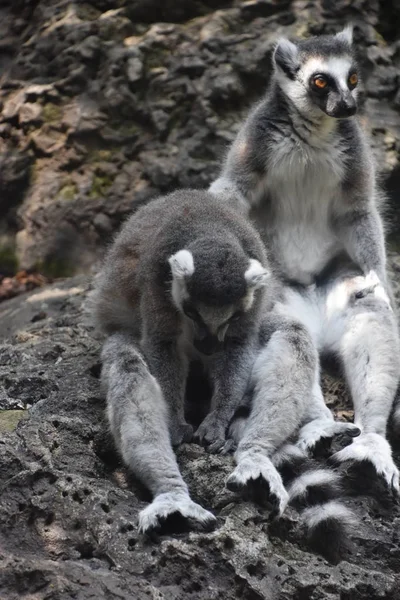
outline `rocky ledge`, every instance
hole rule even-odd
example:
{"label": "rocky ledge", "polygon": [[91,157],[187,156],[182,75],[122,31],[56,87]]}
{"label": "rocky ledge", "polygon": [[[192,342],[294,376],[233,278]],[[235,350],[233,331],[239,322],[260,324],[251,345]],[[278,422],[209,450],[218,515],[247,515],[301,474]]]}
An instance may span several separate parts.
{"label": "rocky ledge", "polygon": [[[137,515],[148,500],[147,492],[124,468],[112,448],[104,421],[105,404],[99,385],[99,340],[86,322],[84,304],[89,287],[87,278],[79,276],[4,302],[0,319],[0,331],[6,339],[0,347],[0,425],[2,432],[0,444],[0,597],[9,600],[109,599],[222,600],[398,600],[400,587],[400,509],[362,496],[347,500],[360,516],[360,525],[354,536],[354,545],[346,559],[337,565],[332,565],[306,547],[296,511],[290,509],[278,523],[270,523],[265,511],[225,490],[224,480],[232,468],[232,457],[210,456],[196,445],[183,445],[178,452],[179,463],[194,499],[217,514],[219,524],[214,532],[194,532],[166,533],[157,540],[150,540],[137,534]],[[351,416],[342,383],[332,379],[325,380],[327,402],[342,419]],[[399,258],[391,257],[392,274],[399,279]]]}
{"label": "rocky ledge", "polygon": [[90,268],[105,242],[131,209],[154,195],[184,186],[205,187],[216,175],[223,156],[249,106],[263,94],[270,76],[272,48],[279,36],[303,37],[336,31],[351,19],[355,24],[355,37],[364,81],[363,96],[364,121],[381,169],[389,179],[389,192],[399,188],[400,129],[398,111],[400,104],[398,2],[385,0],[90,0],[81,3],[68,0],[1,0],[0,5],[0,219],[0,273],[12,274],[19,269],[35,269],[49,277],[70,275]]}

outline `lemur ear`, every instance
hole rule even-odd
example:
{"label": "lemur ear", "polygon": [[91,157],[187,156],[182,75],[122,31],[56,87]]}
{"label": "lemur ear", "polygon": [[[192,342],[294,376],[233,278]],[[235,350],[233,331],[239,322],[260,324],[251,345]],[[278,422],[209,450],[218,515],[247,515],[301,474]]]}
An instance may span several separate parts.
{"label": "lemur ear", "polygon": [[245,273],[245,279],[247,283],[248,287],[255,289],[265,286],[270,276],[270,272],[266,270],[258,260],[254,259],[250,259],[250,263],[248,268]]}
{"label": "lemur ear", "polygon": [[335,35],[336,39],[346,43],[351,46],[353,41],[353,25],[349,24],[343,30],[339,32]]}
{"label": "lemur ear", "polygon": [[298,50],[297,46],[286,38],[281,38],[276,45],[273,56],[273,60],[276,66],[282,70],[288,77],[293,78],[295,74],[299,69]]}
{"label": "lemur ear", "polygon": [[194,272],[194,264],[193,257],[190,251],[183,249],[170,256],[168,260],[171,267],[172,274],[175,279],[183,279],[186,277],[191,276]]}

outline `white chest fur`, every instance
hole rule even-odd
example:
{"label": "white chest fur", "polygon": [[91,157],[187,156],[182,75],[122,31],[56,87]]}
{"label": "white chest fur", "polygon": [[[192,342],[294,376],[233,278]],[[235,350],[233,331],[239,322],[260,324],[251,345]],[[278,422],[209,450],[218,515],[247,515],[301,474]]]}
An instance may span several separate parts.
{"label": "white chest fur", "polygon": [[337,251],[338,243],[329,225],[332,207],[341,192],[341,184],[344,168],[342,148],[322,141],[316,146],[312,146],[294,137],[283,139],[277,143],[268,165],[266,178],[256,191],[254,216],[266,230],[266,235],[278,261],[288,277],[306,284],[312,282],[312,276],[320,271]]}

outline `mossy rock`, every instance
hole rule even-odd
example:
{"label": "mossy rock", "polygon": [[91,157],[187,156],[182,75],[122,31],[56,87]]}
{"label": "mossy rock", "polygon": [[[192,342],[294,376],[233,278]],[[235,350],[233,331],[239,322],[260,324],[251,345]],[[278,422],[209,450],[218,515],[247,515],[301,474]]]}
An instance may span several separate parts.
{"label": "mossy rock", "polygon": [[18,269],[18,260],[15,249],[14,247],[7,245],[0,248],[0,272],[15,273]]}
{"label": "mossy rock", "polygon": [[28,418],[28,410],[0,410],[0,433],[10,432],[15,430],[19,422],[23,419]]}
{"label": "mossy rock", "polygon": [[113,178],[107,175],[102,176],[98,175],[94,175],[91,189],[89,193],[89,198],[94,198],[103,197],[107,195],[107,193],[113,182]]}
{"label": "mossy rock", "polygon": [[64,200],[73,200],[77,194],[78,190],[77,185],[73,182],[72,181],[64,184],[61,188],[58,195]]}
{"label": "mossy rock", "polygon": [[61,119],[62,115],[62,110],[60,106],[56,104],[49,102],[44,105],[42,115],[45,122],[49,123],[53,123],[57,122]]}
{"label": "mossy rock", "polygon": [[86,21],[86,20],[91,21],[96,20],[101,15],[101,11],[98,10],[92,6],[86,3],[81,4],[77,2],[76,7],[76,13],[79,19]]}
{"label": "mossy rock", "polygon": [[69,277],[75,274],[76,268],[68,261],[64,259],[54,258],[41,261],[35,264],[35,270],[40,273],[52,279],[57,278],[64,278]]}

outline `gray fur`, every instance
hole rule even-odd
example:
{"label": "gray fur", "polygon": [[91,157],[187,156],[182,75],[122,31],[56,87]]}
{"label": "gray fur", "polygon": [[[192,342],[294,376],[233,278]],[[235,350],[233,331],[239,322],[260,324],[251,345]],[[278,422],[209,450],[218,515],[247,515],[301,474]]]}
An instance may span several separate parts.
{"label": "gray fur", "polygon": [[[358,427],[362,434],[349,446],[336,456],[338,460],[370,461],[389,486],[398,492],[399,476],[386,440],[386,426],[399,378],[399,345],[396,321],[387,274],[383,223],[379,212],[382,194],[377,185],[374,164],[366,136],[353,114],[357,101],[357,88],[350,84],[350,75],[358,72],[351,45],[351,34],[347,30],[335,36],[322,37],[295,43],[281,41],[276,48],[272,81],[265,97],[250,113],[228,153],[221,175],[209,188],[225,202],[247,211],[258,225],[274,266],[287,281],[285,298],[275,310],[306,329],[316,350],[322,353],[333,353],[341,359],[354,403],[356,427],[348,432],[356,435]],[[283,332],[272,338],[261,374],[271,382],[265,401],[258,406],[258,394],[255,395],[254,418],[250,418],[238,448],[239,464],[243,446],[249,452],[269,453],[276,440],[271,439],[271,426],[263,437],[261,422],[277,406],[283,406],[281,422],[276,424],[283,438],[293,426],[289,412],[297,416],[299,388],[312,380],[311,366],[299,360]],[[340,429],[325,406],[319,384],[319,361],[314,358],[314,382],[298,443],[303,448],[311,449],[321,437],[329,436]],[[315,77],[319,72],[331,83],[322,95],[315,88]],[[293,386],[293,403],[287,400]],[[279,381],[285,381],[284,391],[279,386]]]}
{"label": "gray fur", "polygon": [[269,269],[264,247],[254,228],[235,212],[219,203],[207,192],[185,190],[156,200],[139,210],[126,222],[107,255],[103,269],[98,277],[92,301],[97,324],[109,336],[103,348],[103,382],[107,391],[108,415],[112,433],[125,462],[153,493],[154,501],[140,516],[140,528],[146,530],[155,527],[163,518],[176,511],[201,523],[213,521],[213,516],[192,502],[178,469],[171,446],[192,438],[192,428],[184,418],[184,398],[189,362],[192,358],[201,359],[207,368],[213,388],[211,411],[196,432],[197,440],[207,445],[210,451],[219,451],[226,441],[226,428],[245,392],[257,345],[261,315],[276,298],[277,288]]}

